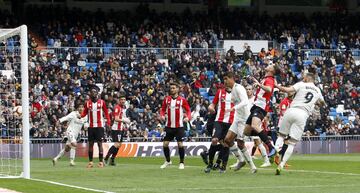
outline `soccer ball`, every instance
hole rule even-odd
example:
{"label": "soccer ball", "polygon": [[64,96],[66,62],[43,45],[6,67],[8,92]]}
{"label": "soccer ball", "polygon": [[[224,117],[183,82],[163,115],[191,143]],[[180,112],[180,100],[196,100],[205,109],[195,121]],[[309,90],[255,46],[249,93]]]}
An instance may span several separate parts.
{"label": "soccer ball", "polygon": [[18,106],[14,107],[14,115],[19,117],[22,116],[22,106]]}

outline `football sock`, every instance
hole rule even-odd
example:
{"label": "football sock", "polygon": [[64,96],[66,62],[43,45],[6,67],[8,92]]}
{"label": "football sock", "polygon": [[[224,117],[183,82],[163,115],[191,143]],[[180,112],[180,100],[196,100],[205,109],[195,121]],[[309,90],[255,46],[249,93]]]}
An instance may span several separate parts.
{"label": "football sock", "polygon": [[103,160],[103,152],[99,152],[99,162],[102,162]]}
{"label": "football sock", "polygon": [[184,147],[179,147],[179,151],[180,163],[184,163],[185,152]]}
{"label": "football sock", "polygon": [[228,161],[229,153],[229,147],[223,147],[220,152],[221,152],[222,158],[222,166],[225,167],[226,167]]}
{"label": "football sock", "polygon": [[257,148],[256,146],[253,146],[251,154],[251,156],[254,156],[255,152],[256,152]]}
{"label": "football sock", "polygon": [[91,150],[89,149],[88,153],[89,161],[92,162],[93,160],[93,150]]}
{"label": "football sock", "polygon": [[272,144],[268,138],[267,134],[266,134],[265,130],[262,130],[258,135],[263,142],[268,146],[269,150],[270,153],[273,148],[274,148]]}
{"label": "football sock", "polygon": [[212,166],[214,158],[216,151],[217,147],[216,149],[217,145],[211,145],[209,149],[209,164],[211,164]]}
{"label": "football sock", "polygon": [[280,167],[283,168],[285,164],[286,164],[293,152],[294,148],[294,144],[288,144],[288,146],[285,152],[282,160],[280,164]]}
{"label": "football sock", "polygon": [[119,148],[114,147],[114,148],[111,159],[114,160],[116,158]]}
{"label": "football sock", "polygon": [[255,166],[251,157],[249,153],[250,152],[248,152],[246,147],[244,147],[241,151],[245,159],[250,166],[252,168],[256,168],[256,166]]}
{"label": "football sock", "polygon": [[105,156],[106,161],[110,156],[111,155],[113,154],[115,147],[116,146],[111,146],[111,147],[107,153],[106,158]]}
{"label": "football sock", "polygon": [[61,150],[57,156],[56,155],[55,159],[59,159],[64,155],[65,149],[64,147],[62,150],[61,148]]}
{"label": "football sock", "polygon": [[75,147],[71,147],[70,152],[70,159],[73,160],[75,159],[76,149]]}
{"label": "football sock", "polygon": [[265,162],[269,162],[269,157],[268,159],[267,151],[265,147],[261,142],[258,146],[259,149],[262,156],[265,161]]}
{"label": "football sock", "polygon": [[279,153],[281,156],[281,161],[283,158],[285,153],[288,148],[288,145],[287,144],[283,144],[282,148]]}
{"label": "football sock", "polygon": [[244,162],[244,157],[242,153],[243,152],[240,152],[238,147],[235,143],[231,148],[230,146],[230,150],[233,154],[238,160],[238,161],[243,162]]}
{"label": "football sock", "polygon": [[165,157],[167,162],[170,162],[170,152],[169,147],[164,147],[166,146],[163,147],[164,155]]}
{"label": "football sock", "polygon": [[284,138],[282,136],[278,136],[278,137],[275,143],[275,148],[278,153],[280,153],[281,150],[280,150],[284,143]]}

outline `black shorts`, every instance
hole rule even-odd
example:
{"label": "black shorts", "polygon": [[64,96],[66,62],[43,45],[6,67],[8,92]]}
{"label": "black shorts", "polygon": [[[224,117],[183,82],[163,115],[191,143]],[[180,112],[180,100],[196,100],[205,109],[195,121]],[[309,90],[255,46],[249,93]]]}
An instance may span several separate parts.
{"label": "black shorts", "polygon": [[183,141],[183,139],[185,136],[185,129],[183,127],[177,128],[175,128],[165,127],[165,135],[163,141],[173,141],[173,140],[175,137],[178,142],[181,141]]}
{"label": "black shorts", "polygon": [[215,138],[219,138],[217,139],[221,140],[225,139],[225,137],[231,125],[230,123],[225,123],[216,121],[214,124],[215,131],[212,137]]}
{"label": "black shorts", "polygon": [[88,130],[88,141],[91,142],[95,142],[93,141],[99,142],[103,142],[104,136],[104,128],[102,127],[89,127]]}
{"label": "black shorts", "polygon": [[123,137],[125,133],[124,131],[116,130],[112,130],[111,133],[112,138],[112,142],[123,142]]}
{"label": "black shorts", "polygon": [[267,114],[267,112],[263,109],[262,108],[255,105],[253,105],[250,111],[251,113],[246,122],[246,124],[251,125],[252,121],[253,116],[254,117],[259,117],[257,118],[261,119],[261,121],[264,119]]}

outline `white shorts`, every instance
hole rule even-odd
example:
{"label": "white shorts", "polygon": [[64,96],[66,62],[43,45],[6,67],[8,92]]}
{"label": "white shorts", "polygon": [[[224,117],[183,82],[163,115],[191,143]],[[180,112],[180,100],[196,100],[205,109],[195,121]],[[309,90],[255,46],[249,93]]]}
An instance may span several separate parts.
{"label": "white shorts", "polygon": [[285,113],[281,122],[279,132],[280,133],[284,135],[288,135],[292,138],[298,141],[300,141],[303,134],[306,123],[308,116],[309,116],[307,112],[301,109],[295,108],[289,108]]}
{"label": "white shorts", "polygon": [[76,136],[71,132],[66,132],[65,136],[67,139],[66,144],[76,143],[77,141],[77,136]]}
{"label": "white shorts", "polygon": [[237,137],[235,138],[243,140],[244,136],[244,134],[245,122],[246,121],[242,120],[235,119],[231,125],[229,129],[229,131],[231,131],[237,135]]}

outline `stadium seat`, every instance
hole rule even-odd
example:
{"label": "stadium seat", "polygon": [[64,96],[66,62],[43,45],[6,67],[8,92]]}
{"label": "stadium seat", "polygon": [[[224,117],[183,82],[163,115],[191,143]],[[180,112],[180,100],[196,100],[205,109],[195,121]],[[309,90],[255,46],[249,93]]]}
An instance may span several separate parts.
{"label": "stadium seat", "polygon": [[207,89],[208,88],[199,88],[199,92],[201,93],[202,92],[208,92]]}
{"label": "stadium seat", "polygon": [[205,99],[209,99],[209,94],[206,92],[200,92],[200,95]]}
{"label": "stadium seat", "polygon": [[336,117],[337,115],[337,113],[333,111],[330,111],[329,113],[329,117],[330,116]]}
{"label": "stadium seat", "polygon": [[312,60],[304,60],[303,63],[304,66],[308,66],[312,64]]}
{"label": "stadium seat", "polygon": [[91,67],[96,73],[97,67],[97,63],[86,63],[86,68],[89,70]]}
{"label": "stadium seat", "polygon": [[209,96],[209,101],[210,103],[214,100],[215,96]]}

